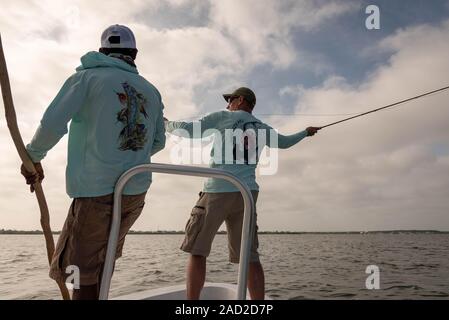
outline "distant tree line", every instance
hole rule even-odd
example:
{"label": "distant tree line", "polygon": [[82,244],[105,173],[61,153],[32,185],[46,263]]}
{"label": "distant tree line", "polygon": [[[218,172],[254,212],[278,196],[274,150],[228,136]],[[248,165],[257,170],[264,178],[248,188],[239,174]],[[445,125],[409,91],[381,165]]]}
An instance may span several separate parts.
{"label": "distant tree line", "polygon": [[[387,230],[383,231],[360,231],[326,232],[313,232],[291,231],[261,231],[257,234],[281,234],[279,235],[290,234],[419,234],[445,234],[449,233],[449,231],[427,230]],[[20,230],[0,229],[0,234],[8,234],[12,235],[17,234],[22,235],[26,235],[43,234],[42,230]],[[184,234],[184,231],[165,230],[153,231],[137,231],[131,230],[129,234],[137,235],[160,234]],[[219,231],[218,234],[226,234],[226,231]],[[60,234],[60,231],[53,231],[53,234]]]}

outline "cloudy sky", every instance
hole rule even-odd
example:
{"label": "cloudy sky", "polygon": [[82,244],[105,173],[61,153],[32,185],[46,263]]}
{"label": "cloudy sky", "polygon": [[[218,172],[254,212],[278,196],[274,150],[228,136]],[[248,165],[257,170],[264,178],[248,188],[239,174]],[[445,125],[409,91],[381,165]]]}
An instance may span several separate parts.
{"label": "cloudy sky", "polygon": [[[127,24],[135,33],[139,50],[137,62],[139,72],[161,91],[169,119],[195,119],[203,114],[225,109],[221,94],[243,85],[253,88],[258,98],[255,115],[285,134],[291,134],[310,126],[320,126],[343,118],[345,114],[359,113],[438,88],[449,85],[449,0],[380,1],[242,0],[211,1],[201,0],[106,1],[29,1],[1,1],[0,30],[8,65],[17,116],[24,141],[29,142],[44,111],[66,79],[79,64],[79,58],[87,52],[98,49],[101,32],[112,23]],[[258,177],[261,190],[258,204],[259,230],[334,231],[401,229],[426,229],[449,230],[449,91],[331,127],[289,149],[279,151],[279,168],[276,175]],[[0,119],[0,229],[39,229],[39,211],[34,194],[30,193],[19,171],[20,163],[1,112]],[[204,181],[200,178],[156,176],[143,213],[134,230],[182,230]],[[47,174],[43,184],[50,210],[52,229],[61,230],[71,200],[65,193],[65,172],[67,140],[65,136],[42,163]],[[365,26],[366,6],[376,4],[380,10],[380,30],[368,30]],[[170,162],[170,150],[176,141],[170,138],[166,149],[153,158],[153,162]]]}

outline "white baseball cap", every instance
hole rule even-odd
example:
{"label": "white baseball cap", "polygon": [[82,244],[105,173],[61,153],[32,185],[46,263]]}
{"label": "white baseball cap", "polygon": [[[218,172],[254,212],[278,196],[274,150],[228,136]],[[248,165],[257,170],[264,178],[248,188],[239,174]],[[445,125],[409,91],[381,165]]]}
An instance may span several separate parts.
{"label": "white baseball cap", "polygon": [[135,38],[132,31],[128,27],[121,25],[116,24],[110,26],[102,33],[101,38],[101,47],[106,48],[129,48],[136,49],[136,43]]}

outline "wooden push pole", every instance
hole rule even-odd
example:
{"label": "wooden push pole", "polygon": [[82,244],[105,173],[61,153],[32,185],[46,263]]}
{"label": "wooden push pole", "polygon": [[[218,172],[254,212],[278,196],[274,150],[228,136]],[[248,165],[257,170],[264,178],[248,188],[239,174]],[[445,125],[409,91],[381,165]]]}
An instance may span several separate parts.
{"label": "wooden push pole", "polygon": [[[36,169],[26,150],[17,124],[17,120],[13,102],[5,58],[0,35],[0,78],[1,88],[5,110],[5,115],[8,127],[17,150],[22,161],[27,171],[31,172],[36,174]],[[33,185],[40,209],[41,216],[40,221],[43,231],[45,237],[48,261],[50,266],[55,247],[53,237],[50,226],[50,221],[48,208],[43,190],[40,182],[39,181],[34,184]],[[66,286],[62,281],[57,281],[61,293],[64,300],[71,300]]]}

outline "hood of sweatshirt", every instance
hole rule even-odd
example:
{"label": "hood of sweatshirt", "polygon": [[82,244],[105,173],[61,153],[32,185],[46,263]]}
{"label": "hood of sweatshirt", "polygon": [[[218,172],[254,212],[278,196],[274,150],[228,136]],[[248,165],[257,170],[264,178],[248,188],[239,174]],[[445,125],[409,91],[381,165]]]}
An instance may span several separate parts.
{"label": "hood of sweatshirt", "polygon": [[105,68],[105,67],[122,69],[122,70],[138,74],[137,69],[119,58],[111,57],[99,52],[92,51],[87,53],[80,58],[81,62],[80,66],[76,68],[76,71],[79,71],[96,68]]}

